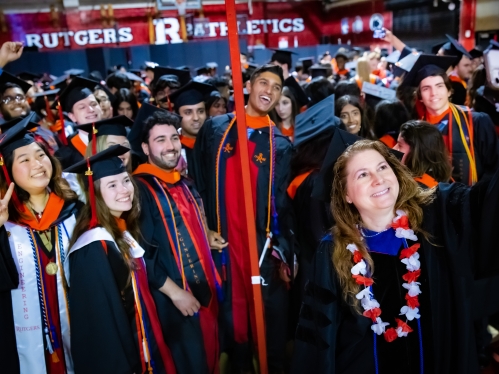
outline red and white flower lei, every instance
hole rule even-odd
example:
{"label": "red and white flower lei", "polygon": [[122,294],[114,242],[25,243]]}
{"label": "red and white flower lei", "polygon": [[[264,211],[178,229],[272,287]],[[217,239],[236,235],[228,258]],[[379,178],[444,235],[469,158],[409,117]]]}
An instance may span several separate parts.
{"label": "red and white flower lei", "polygon": [[[385,328],[391,324],[382,321],[380,317],[382,312],[379,303],[374,297],[371,291],[370,286],[374,283],[373,279],[365,276],[367,272],[367,265],[362,255],[355,244],[350,244],[346,247],[352,254],[355,265],[351,269],[352,276],[357,283],[366,287],[355,296],[360,301],[364,311],[363,316],[370,318],[373,322],[371,329],[378,335],[383,334],[386,341],[391,342],[399,337],[405,337],[414,330],[406,323],[410,321],[420,318],[418,296],[421,292],[419,287],[420,283],[416,281],[421,274],[418,250],[421,245],[416,243],[410,247],[402,250],[400,256],[401,262],[405,264],[408,272],[401,277],[406,283],[401,284],[407,291],[405,298],[407,302],[400,310],[400,315],[405,315],[406,322],[396,317],[397,327]],[[395,235],[399,238],[409,239],[416,242],[418,239],[413,230],[410,229],[407,215],[403,211],[397,210],[397,216],[393,219],[392,228],[396,231]]]}

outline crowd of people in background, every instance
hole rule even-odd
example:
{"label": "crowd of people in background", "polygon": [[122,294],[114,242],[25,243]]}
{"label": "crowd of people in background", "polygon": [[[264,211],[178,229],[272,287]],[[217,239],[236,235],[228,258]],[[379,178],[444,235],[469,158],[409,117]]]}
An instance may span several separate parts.
{"label": "crowd of people in background", "polygon": [[[493,233],[498,222],[499,120],[499,86],[489,62],[499,53],[499,43],[493,40],[487,50],[467,50],[452,37],[429,53],[408,45],[385,29],[387,49],[339,48],[336,52],[294,60],[292,51],[275,49],[269,62],[257,66],[249,53],[240,53],[241,72],[209,62],[198,68],[161,66],[147,61],[139,70],[117,65],[105,79],[99,71],[68,70],[61,77],[25,72],[12,75],[23,44],[8,41],[0,48],[0,190],[0,363],[5,373],[225,373],[258,373],[256,302],[262,307],[269,373],[473,373],[499,364],[491,339],[499,329],[496,287],[499,264]],[[236,113],[232,77],[243,75],[251,187],[255,218],[255,238],[248,238]],[[254,298],[249,255],[253,239],[258,248],[261,300]]]}

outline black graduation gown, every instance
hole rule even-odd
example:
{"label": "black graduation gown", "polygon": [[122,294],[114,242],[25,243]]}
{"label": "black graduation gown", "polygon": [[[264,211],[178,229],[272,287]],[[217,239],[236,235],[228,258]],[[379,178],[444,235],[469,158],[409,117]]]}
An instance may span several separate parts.
{"label": "black graduation gown", "polygon": [[7,373],[19,373],[20,369],[18,356],[16,346],[16,338],[14,329],[14,325],[12,305],[11,290],[16,289],[19,284],[19,278],[16,266],[12,256],[8,239],[4,226],[0,230],[0,338],[0,360],[2,368]]}
{"label": "black graduation gown", "polygon": [[311,172],[299,186],[296,190],[296,194],[292,200],[292,205],[296,222],[296,240],[300,250],[298,256],[298,272],[293,285],[290,297],[290,309],[291,311],[289,324],[293,336],[296,329],[297,319],[297,315],[302,302],[305,284],[311,274],[314,255],[316,250],[322,239],[329,231],[332,226],[332,217],[330,212],[329,205],[315,198],[311,197],[315,182],[319,175],[319,171],[317,170]]}
{"label": "black graduation gown", "polygon": [[[490,176],[494,174],[499,165],[498,147],[497,138],[494,126],[488,114],[471,111],[471,116],[473,129],[475,158],[478,180],[487,174]],[[456,120],[453,115],[452,122],[452,139],[449,139],[449,135],[448,116],[446,115],[439,123],[435,124],[442,133],[446,142],[449,143],[452,141],[452,163],[453,169],[452,176],[454,181],[468,184],[468,178],[469,162],[462,143]],[[460,107],[464,112],[467,118],[470,109],[466,107]],[[459,109],[462,126],[466,127],[465,121]]]}
{"label": "black graduation gown", "polygon": [[[20,373],[20,367],[14,325],[11,291],[19,286],[19,277],[15,263],[11,253],[8,235],[4,226],[0,227],[0,360],[2,372],[13,374]],[[78,210],[83,206],[80,202],[66,202],[61,211],[58,218],[53,225],[65,220],[73,214],[77,215]]]}
{"label": "black graduation gown", "polygon": [[[129,270],[124,261],[123,256],[113,242],[105,241],[107,248],[107,253],[101,241],[94,241],[69,255],[70,273],[70,284],[69,299],[71,311],[71,344],[75,373],[118,373],[129,374],[142,372],[139,350],[134,297]],[[141,299],[141,307],[146,321],[145,326],[153,360],[154,373],[166,373],[159,353],[145,305]]]}
{"label": "black graduation gown", "polygon": [[73,144],[72,141],[73,138],[79,136],[77,132],[75,134],[68,138],[68,145],[60,147],[54,154],[61,163],[63,170],[83,160],[84,157]]}
{"label": "black graduation gown", "polygon": [[[478,373],[478,367],[473,322],[475,296],[472,266],[475,247],[472,237],[476,228],[473,223],[480,221],[480,206],[473,191],[460,184],[439,184],[434,201],[424,208],[423,228],[431,237],[431,243],[419,234],[422,257],[423,282],[422,317],[428,319],[428,313],[432,323],[423,322],[423,335],[430,335],[430,339],[423,337],[423,351],[426,357],[431,357],[432,365],[425,368],[425,373]],[[293,373],[313,372],[328,373],[374,373],[373,335],[370,328],[371,322],[368,318],[353,313],[345,304],[331,259],[333,242],[325,240],[318,249],[314,263],[314,272],[306,287],[306,293],[298,327],[292,369]],[[379,357],[386,362],[398,363],[396,357]],[[398,372],[399,366],[394,366],[388,372]],[[424,282],[429,283],[425,290]],[[418,354],[417,350],[411,354]]]}
{"label": "black graduation gown", "polygon": [[467,91],[463,84],[460,82],[452,81],[451,79],[451,86],[453,91],[451,99],[451,102],[456,105],[465,105],[467,93]]}
{"label": "black graduation gown", "polygon": [[[194,180],[203,200],[207,215],[208,227],[217,232],[217,182],[220,189],[219,196],[226,196],[226,176],[228,160],[235,154],[237,145],[237,124],[233,125],[228,134],[225,143],[221,149],[222,138],[234,116],[229,114],[214,117],[206,121],[198,134],[194,151],[195,174]],[[261,274],[268,286],[261,286],[265,313],[267,344],[267,354],[269,370],[282,371],[286,335],[288,295],[286,284],[276,274],[276,263],[269,250],[261,266]],[[251,343],[235,343],[234,320],[232,304],[233,300],[233,284],[230,273],[236,270],[231,267],[229,225],[233,224],[227,217],[230,207],[225,207],[225,200],[223,197],[220,201],[221,235],[229,242],[229,249],[222,254],[216,251],[211,252],[220,274],[227,274],[224,284],[224,300],[221,311],[221,326],[225,330],[222,343],[222,350],[230,353],[233,365],[243,370],[247,370],[251,360]],[[274,236],[288,259],[288,264],[293,264],[293,221],[291,203],[286,191],[288,185],[289,167],[292,154],[292,143],[276,129],[274,133],[276,150],[275,165],[275,200],[280,234]],[[255,193],[257,245],[259,258],[263,250],[266,238],[269,174],[270,147],[268,126],[252,132],[248,144],[254,147],[254,153],[250,159],[258,169]],[[242,186],[236,186],[233,193],[242,193]],[[232,209],[244,217],[240,206]],[[216,165],[217,155],[220,150],[220,165]],[[225,255],[226,267],[224,272],[223,257]],[[260,154],[262,163],[255,161]],[[270,229],[276,234],[274,224]],[[234,179],[241,176],[235,174]],[[245,223],[238,226],[244,227]]]}
{"label": "black graduation gown", "polygon": [[[172,354],[178,374],[200,373],[210,373],[203,338],[203,332],[200,315],[186,317],[179,311],[170,298],[159,290],[169,278],[182,288],[182,277],[176,262],[167,232],[163,223],[165,219],[171,219],[170,214],[166,218],[167,207],[162,207],[166,215],[161,213],[154,197],[139,173],[136,180],[139,191],[141,209],[140,226],[142,237],[140,244],[145,250],[144,258],[146,262],[151,293],[155,301],[165,340]],[[176,226],[181,232],[184,241],[188,234],[180,216],[177,206],[173,204]],[[197,290],[193,284],[191,290],[203,307],[211,301],[196,292]],[[183,183],[190,189],[194,197],[200,200],[199,196],[195,190],[192,182],[187,179],[181,179]],[[212,293],[210,298],[217,298],[216,294]]]}

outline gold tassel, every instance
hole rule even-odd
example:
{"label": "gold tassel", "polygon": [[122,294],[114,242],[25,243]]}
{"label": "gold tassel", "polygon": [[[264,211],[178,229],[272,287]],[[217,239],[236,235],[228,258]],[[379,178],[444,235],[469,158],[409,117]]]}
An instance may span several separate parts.
{"label": "gold tassel", "polygon": [[56,352],[55,351],[51,354],[51,358],[53,363],[57,363],[61,361],[60,360]]}

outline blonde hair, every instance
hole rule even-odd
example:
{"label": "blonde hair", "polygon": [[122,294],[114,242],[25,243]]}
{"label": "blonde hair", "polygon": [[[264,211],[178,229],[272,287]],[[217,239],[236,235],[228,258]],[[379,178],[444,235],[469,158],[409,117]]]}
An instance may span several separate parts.
{"label": "blonde hair", "polygon": [[347,175],[347,167],[350,160],[356,155],[364,151],[373,150],[377,152],[385,159],[397,178],[400,188],[394,210],[402,209],[407,215],[412,229],[426,238],[428,236],[421,228],[423,217],[422,206],[429,204],[433,199],[435,189],[427,190],[420,189],[410,173],[388,149],[384,144],[378,141],[361,140],[348,147],[344,153],[338,158],[333,170],[334,177],[331,195],[331,208],[336,224],[332,230],[334,241],[334,248],[332,257],[333,265],[339,279],[345,301],[360,313],[359,302],[355,296],[361,289],[352,277],[351,269],[354,264],[351,252],[346,248],[348,244],[355,244],[371,270],[371,277],[374,270],[374,265],[365,243],[361,238],[357,226],[361,221],[361,217],[356,207],[346,201]]}
{"label": "blonde hair", "polygon": [[[108,135],[101,135],[103,136],[96,137],[97,146],[96,147],[96,152],[100,152],[108,148],[107,143]],[[93,140],[89,140],[86,150],[85,155],[86,159],[87,158],[92,156],[92,152]],[[131,158],[126,166],[126,168],[128,173],[132,173]]]}
{"label": "blonde hair", "polygon": [[358,76],[362,82],[370,82],[370,74],[371,72],[369,64],[367,58],[362,57],[357,60],[357,67],[356,71]]}

